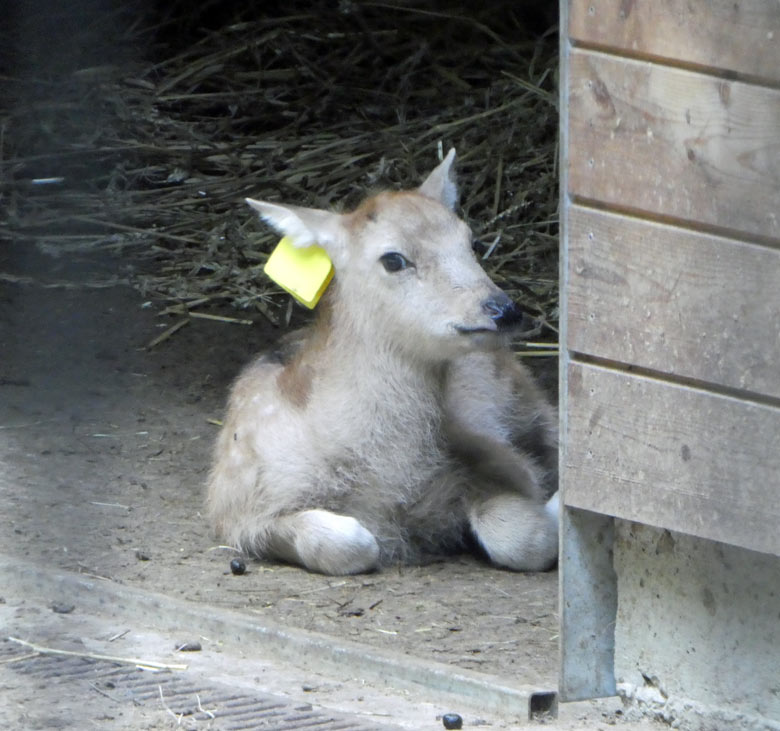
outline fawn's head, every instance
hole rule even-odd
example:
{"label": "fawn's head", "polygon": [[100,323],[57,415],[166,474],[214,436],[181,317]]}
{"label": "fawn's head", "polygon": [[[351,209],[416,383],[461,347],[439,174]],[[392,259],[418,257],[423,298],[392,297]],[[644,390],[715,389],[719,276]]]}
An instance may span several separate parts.
{"label": "fawn's head", "polygon": [[336,315],[333,325],[351,327],[358,337],[428,358],[444,359],[458,352],[488,347],[500,341],[500,335],[519,323],[523,315],[510,299],[491,281],[473,254],[471,230],[453,211],[458,193],[451,171],[456,151],[451,150],[444,160],[434,169],[419,188],[402,192],[385,192],[369,198],[353,212],[345,214],[247,199],[266,221],[300,247],[318,244],[326,250],[335,267],[332,300]]}

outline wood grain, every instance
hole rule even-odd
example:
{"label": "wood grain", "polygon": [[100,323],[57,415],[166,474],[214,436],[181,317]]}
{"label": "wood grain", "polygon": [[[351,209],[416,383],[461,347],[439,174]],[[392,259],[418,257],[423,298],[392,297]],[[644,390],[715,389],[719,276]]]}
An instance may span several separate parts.
{"label": "wood grain", "polygon": [[780,556],[780,410],[625,373],[572,362],[567,369],[568,423],[562,446],[564,504]]}
{"label": "wood grain", "polygon": [[568,245],[566,253],[566,348],[574,351],[668,373],[780,398],[780,250],[577,206],[568,207]]}
{"label": "wood grain", "polygon": [[780,82],[780,4],[775,0],[754,0],[738,2],[729,0],[576,0],[569,2],[569,37],[575,41],[617,51],[650,56],[758,77]]}
{"label": "wood grain", "polygon": [[569,194],[621,208],[716,227],[780,243],[780,91],[738,82],[727,82],[703,74],[660,66],[655,64],[575,49],[569,55],[567,181]]}

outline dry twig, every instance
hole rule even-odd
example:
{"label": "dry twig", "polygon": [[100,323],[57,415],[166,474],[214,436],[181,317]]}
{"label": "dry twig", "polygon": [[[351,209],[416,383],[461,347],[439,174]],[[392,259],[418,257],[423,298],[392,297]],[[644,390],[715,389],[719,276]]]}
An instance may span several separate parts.
{"label": "dry twig", "polygon": [[41,654],[61,656],[78,657],[95,660],[99,660],[123,664],[129,664],[143,669],[160,670],[186,670],[188,665],[161,663],[139,659],[65,650],[41,646],[9,635],[8,640],[22,645],[29,648],[35,652]]}

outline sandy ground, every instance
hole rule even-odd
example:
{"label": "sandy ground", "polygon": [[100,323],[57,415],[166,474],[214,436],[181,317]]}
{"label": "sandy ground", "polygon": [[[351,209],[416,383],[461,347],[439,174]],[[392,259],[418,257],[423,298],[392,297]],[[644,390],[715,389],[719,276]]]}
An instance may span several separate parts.
{"label": "sandy ground", "polygon": [[[160,319],[129,286],[89,287],[134,267],[131,258],[87,257],[51,258],[28,246],[11,246],[0,253],[0,271],[34,279],[34,283],[4,284],[0,298],[0,509],[6,518],[0,530],[0,553],[46,569],[61,569],[153,591],[216,608],[230,608],[263,619],[481,672],[546,689],[557,687],[557,573],[519,574],[498,570],[466,555],[420,567],[398,567],[376,574],[338,578],[310,574],[295,567],[251,561],[245,576],[233,576],[227,568],[232,551],[216,545],[201,513],[204,481],[216,428],[209,420],[220,418],[228,385],[246,359],[277,336],[262,320],[249,327],[196,320],[151,351],[143,348],[171,321]],[[16,622],[28,638],[106,637],[114,630],[93,616],[89,627],[67,632],[67,620],[4,587],[2,599],[8,627]],[[136,720],[136,706],[129,717],[107,719],[101,728],[164,728],[173,718]],[[620,714],[598,708],[585,720],[599,724],[604,712],[610,724],[622,721]],[[9,667],[1,690],[10,696],[32,691],[8,679]],[[21,727],[47,728],[45,707],[35,725]],[[54,692],[49,702],[55,709],[64,701]],[[36,707],[49,697],[35,690]],[[90,705],[78,707],[88,715]]]}
{"label": "sandy ground", "polygon": [[[204,482],[216,428],[208,419],[220,419],[228,385],[244,361],[273,335],[261,321],[253,327],[196,321],[151,352],[141,348],[158,334],[160,323],[130,288],[51,290],[31,285],[6,288],[0,308],[4,347],[0,420],[5,482],[2,499],[12,520],[0,539],[0,550],[48,566],[76,571],[220,606],[241,609],[305,629],[321,631],[474,669],[483,668],[554,688],[557,636],[556,573],[518,574],[497,570],[467,555],[421,567],[400,567],[360,577],[325,577],[278,564],[250,562],[245,576],[233,576],[228,569],[233,551],[216,545],[201,514]],[[69,263],[65,278],[88,274]],[[24,266],[15,258],[9,266]]]}

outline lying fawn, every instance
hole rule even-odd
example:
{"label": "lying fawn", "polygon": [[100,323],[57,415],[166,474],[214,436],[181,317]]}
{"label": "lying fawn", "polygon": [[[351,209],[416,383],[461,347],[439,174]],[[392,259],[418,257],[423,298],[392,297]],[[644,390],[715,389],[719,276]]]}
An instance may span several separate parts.
{"label": "lying fawn", "polygon": [[497,565],[517,570],[543,570],[554,564],[557,551],[557,469],[556,414],[507,345],[507,334],[522,320],[520,310],[489,278],[473,255],[470,228],[452,212],[458,195],[451,171],[453,149],[417,190],[379,193],[348,214],[249,200],[261,217],[301,248],[316,243],[327,251],[337,273],[321,303],[315,325],[283,354],[263,355],[247,367],[233,387],[208,486],[208,512],[219,536],[247,553],[297,564],[328,575],[367,572],[396,561],[415,562],[427,555],[450,553],[475,544]]}

